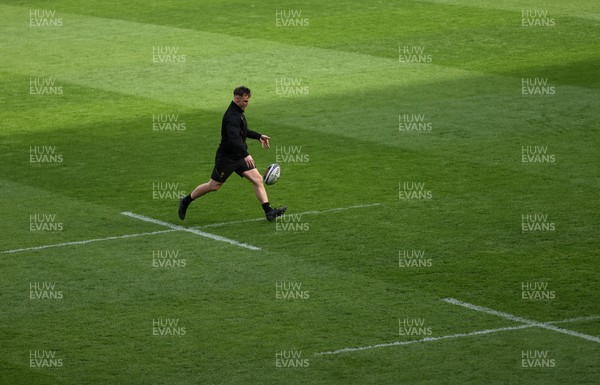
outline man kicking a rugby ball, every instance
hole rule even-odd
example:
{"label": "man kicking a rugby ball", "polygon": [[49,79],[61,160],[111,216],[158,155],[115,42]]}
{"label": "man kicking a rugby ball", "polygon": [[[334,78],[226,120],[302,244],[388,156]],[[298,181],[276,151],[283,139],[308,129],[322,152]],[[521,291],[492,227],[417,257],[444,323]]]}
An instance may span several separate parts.
{"label": "man kicking a rugby ball", "polygon": [[280,208],[272,208],[269,203],[262,176],[255,167],[254,160],[247,150],[246,137],[260,140],[262,147],[268,149],[270,137],[248,130],[244,112],[249,102],[251,91],[246,86],[241,86],[234,89],[234,95],[233,100],[223,116],[221,130],[222,139],[216,153],[215,164],[210,181],[200,185],[187,196],[181,198],[178,212],[180,219],[184,220],[188,206],[196,199],[210,192],[217,191],[234,171],[241,177],[247,178],[254,186],[255,193],[265,213],[267,220],[274,221],[276,217],[283,215],[287,209],[286,205]]}

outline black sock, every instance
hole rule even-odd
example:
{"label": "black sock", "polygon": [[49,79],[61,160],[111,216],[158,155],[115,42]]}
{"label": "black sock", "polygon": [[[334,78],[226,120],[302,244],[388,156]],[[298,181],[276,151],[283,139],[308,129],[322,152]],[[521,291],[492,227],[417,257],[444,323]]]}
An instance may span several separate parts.
{"label": "black sock", "polygon": [[192,199],[190,194],[189,194],[183,199],[183,203],[187,205],[188,205],[195,199]]}
{"label": "black sock", "polygon": [[272,209],[269,202],[265,202],[267,203],[263,203],[262,205],[263,211],[264,209],[265,214],[268,214]]}

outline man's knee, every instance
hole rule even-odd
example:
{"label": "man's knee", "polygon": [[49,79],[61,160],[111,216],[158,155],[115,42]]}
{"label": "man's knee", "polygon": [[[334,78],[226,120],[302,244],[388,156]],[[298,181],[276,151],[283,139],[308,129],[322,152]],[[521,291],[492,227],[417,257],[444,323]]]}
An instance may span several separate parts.
{"label": "man's knee", "polygon": [[255,185],[262,185],[263,183],[263,179],[259,172],[253,172],[252,173],[248,173],[246,176],[249,181]]}
{"label": "man's knee", "polygon": [[252,183],[258,186],[263,185],[263,181],[262,176],[259,175],[259,176],[253,179]]}
{"label": "man's knee", "polygon": [[215,181],[211,179],[209,182],[209,191],[213,192],[219,190],[221,187],[223,183]]}

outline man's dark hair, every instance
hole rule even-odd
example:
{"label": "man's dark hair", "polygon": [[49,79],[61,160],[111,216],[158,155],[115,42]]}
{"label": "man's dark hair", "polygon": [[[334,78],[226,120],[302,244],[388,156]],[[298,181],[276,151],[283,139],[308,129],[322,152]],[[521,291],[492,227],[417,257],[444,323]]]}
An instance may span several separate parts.
{"label": "man's dark hair", "polygon": [[248,95],[249,98],[251,95],[251,90],[248,88],[244,86],[240,86],[236,88],[235,88],[233,92],[234,96],[238,96],[243,97],[244,95]]}

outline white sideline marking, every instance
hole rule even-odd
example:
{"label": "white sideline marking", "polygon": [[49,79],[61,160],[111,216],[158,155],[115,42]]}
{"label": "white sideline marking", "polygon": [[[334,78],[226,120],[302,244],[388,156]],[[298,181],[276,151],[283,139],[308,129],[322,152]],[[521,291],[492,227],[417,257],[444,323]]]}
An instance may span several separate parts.
{"label": "white sideline marking", "polygon": [[[324,213],[331,212],[343,211],[353,209],[364,208],[378,206],[383,205],[380,203],[375,203],[371,204],[357,205],[347,207],[327,209],[323,210],[318,210],[308,211],[299,213],[293,215],[301,215],[320,214]],[[194,228],[203,228],[216,227],[228,225],[233,224],[238,224],[252,222],[261,221],[265,221],[264,217],[260,218],[244,220],[235,221],[218,223],[209,224],[196,227]]]}
{"label": "white sideline marking", "polygon": [[489,308],[471,304],[452,298],[446,298],[442,301],[467,308],[477,311],[494,315],[514,321],[529,325],[538,327],[581,338],[594,342],[600,343],[600,338],[570,330],[565,329],[555,326],[550,323],[545,323],[527,319],[503,312],[494,310]]}
{"label": "white sideline marking", "polygon": [[579,321],[592,320],[600,319],[600,316],[587,316],[585,317],[581,317],[568,319],[559,321],[555,321],[545,322],[545,323],[549,324],[568,323],[575,322]]}
{"label": "white sideline marking", "polygon": [[182,226],[176,225],[156,219],[133,213],[129,212],[121,212],[121,214],[127,216],[147,222],[157,224],[178,231],[185,231],[208,238],[219,241],[228,243],[236,246],[241,247],[252,250],[261,250],[260,248],[249,244],[238,242],[234,240],[217,235],[209,233],[204,232],[193,228],[187,228]]}
{"label": "white sideline marking", "polygon": [[[446,339],[458,338],[495,333],[505,331],[517,330],[535,327],[538,325],[528,324],[524,324],[518,326],[506,327],[476,331],[467,333],[460,333],[436,337],[427,337],[419,340],[399,341],[389,343],[385,343],[368,346],[339,349],[339,350],[316,353],[314,355],[330,355],[348,352],[358,351],[384,347],[407,345],[423,342],[431,342]],[[568,323],[586,320],[591,320],[600,318],[600,316],[583,316],[585,317],[572,318],[563,320],[547,322],[543,324]]]}
{"label": "white sideline marking", "polygon": [[3,251],[0,253],[15,253],[24,251],[39,250],[56,247],[60,247],[65,246],[86,244],[94,242],[127,238],[158,234],[177,231],[173,229],[163,230],[158,231],[141,233],[133,234],[129,234],[118,236],[113,236],[102,238],[92,239],[79,241],[75,241],[62,243],[39,246],[24,248]]}
{"label": "white sideline marking", "polygon": [[226,222],[209,224],[199,226],[193,228],[197,229],[214,227],[218,227],[233,224],[238,224],[252,222],[264,221],[265,220],[264,216],[263,218],[259,218],[243,220]]}
{"label": "white sideline marking", "polygon": [[[103,238],[85,240],[46,245],[24,248],[2,251],[1,253],[14,253],[26,251],[47,249],[48,248],[85,244],[94,242],[127,238],[158,234],[183,230],[183,231],[194,232],[194,228],[189,228],[181,227],[181,229],[177,229],[173,228],[166,230],[134,234],[129,234],[118,236],[114,236]],[[381,203],[373,203],[375,204],[357,205],[348,207],[328,209],[320,211],[312,211],[301,213],[299,214],[316,214],[328,212],[340,211],[358,208],[369,207],[381,205]],[[196,228],[215,227],[222,226],[230,224],[234,224],[264,220],[264,217],[255,219],[229,222],[210,224],[198,227]],[[172,225],[161,221],[161,225]],[[218,237],[217,235],[213,235],[214,237]],[[258,247],[256,250],[260,250]],[[253,247],[255,246],[247,245]]]}
{"label": "white sideline marking", "polygon": [[519,325],[521,326],[508,327],[493,329],[489,329],[471,332],[469,333],[461,333],[436,337],[428,337],[418,340],[398,341],[390,343],[385,343],[368,346],[350,348],[346,348],[338,350],[317,353],[314,355],[332,355],[341,353],[365,350],[376,348],[395,346],[408,345],[421,342],[430,342],[445,339],[458,338],[479,335],[494,333],[502,331],[516,330],[533,327],[533,325]]}

